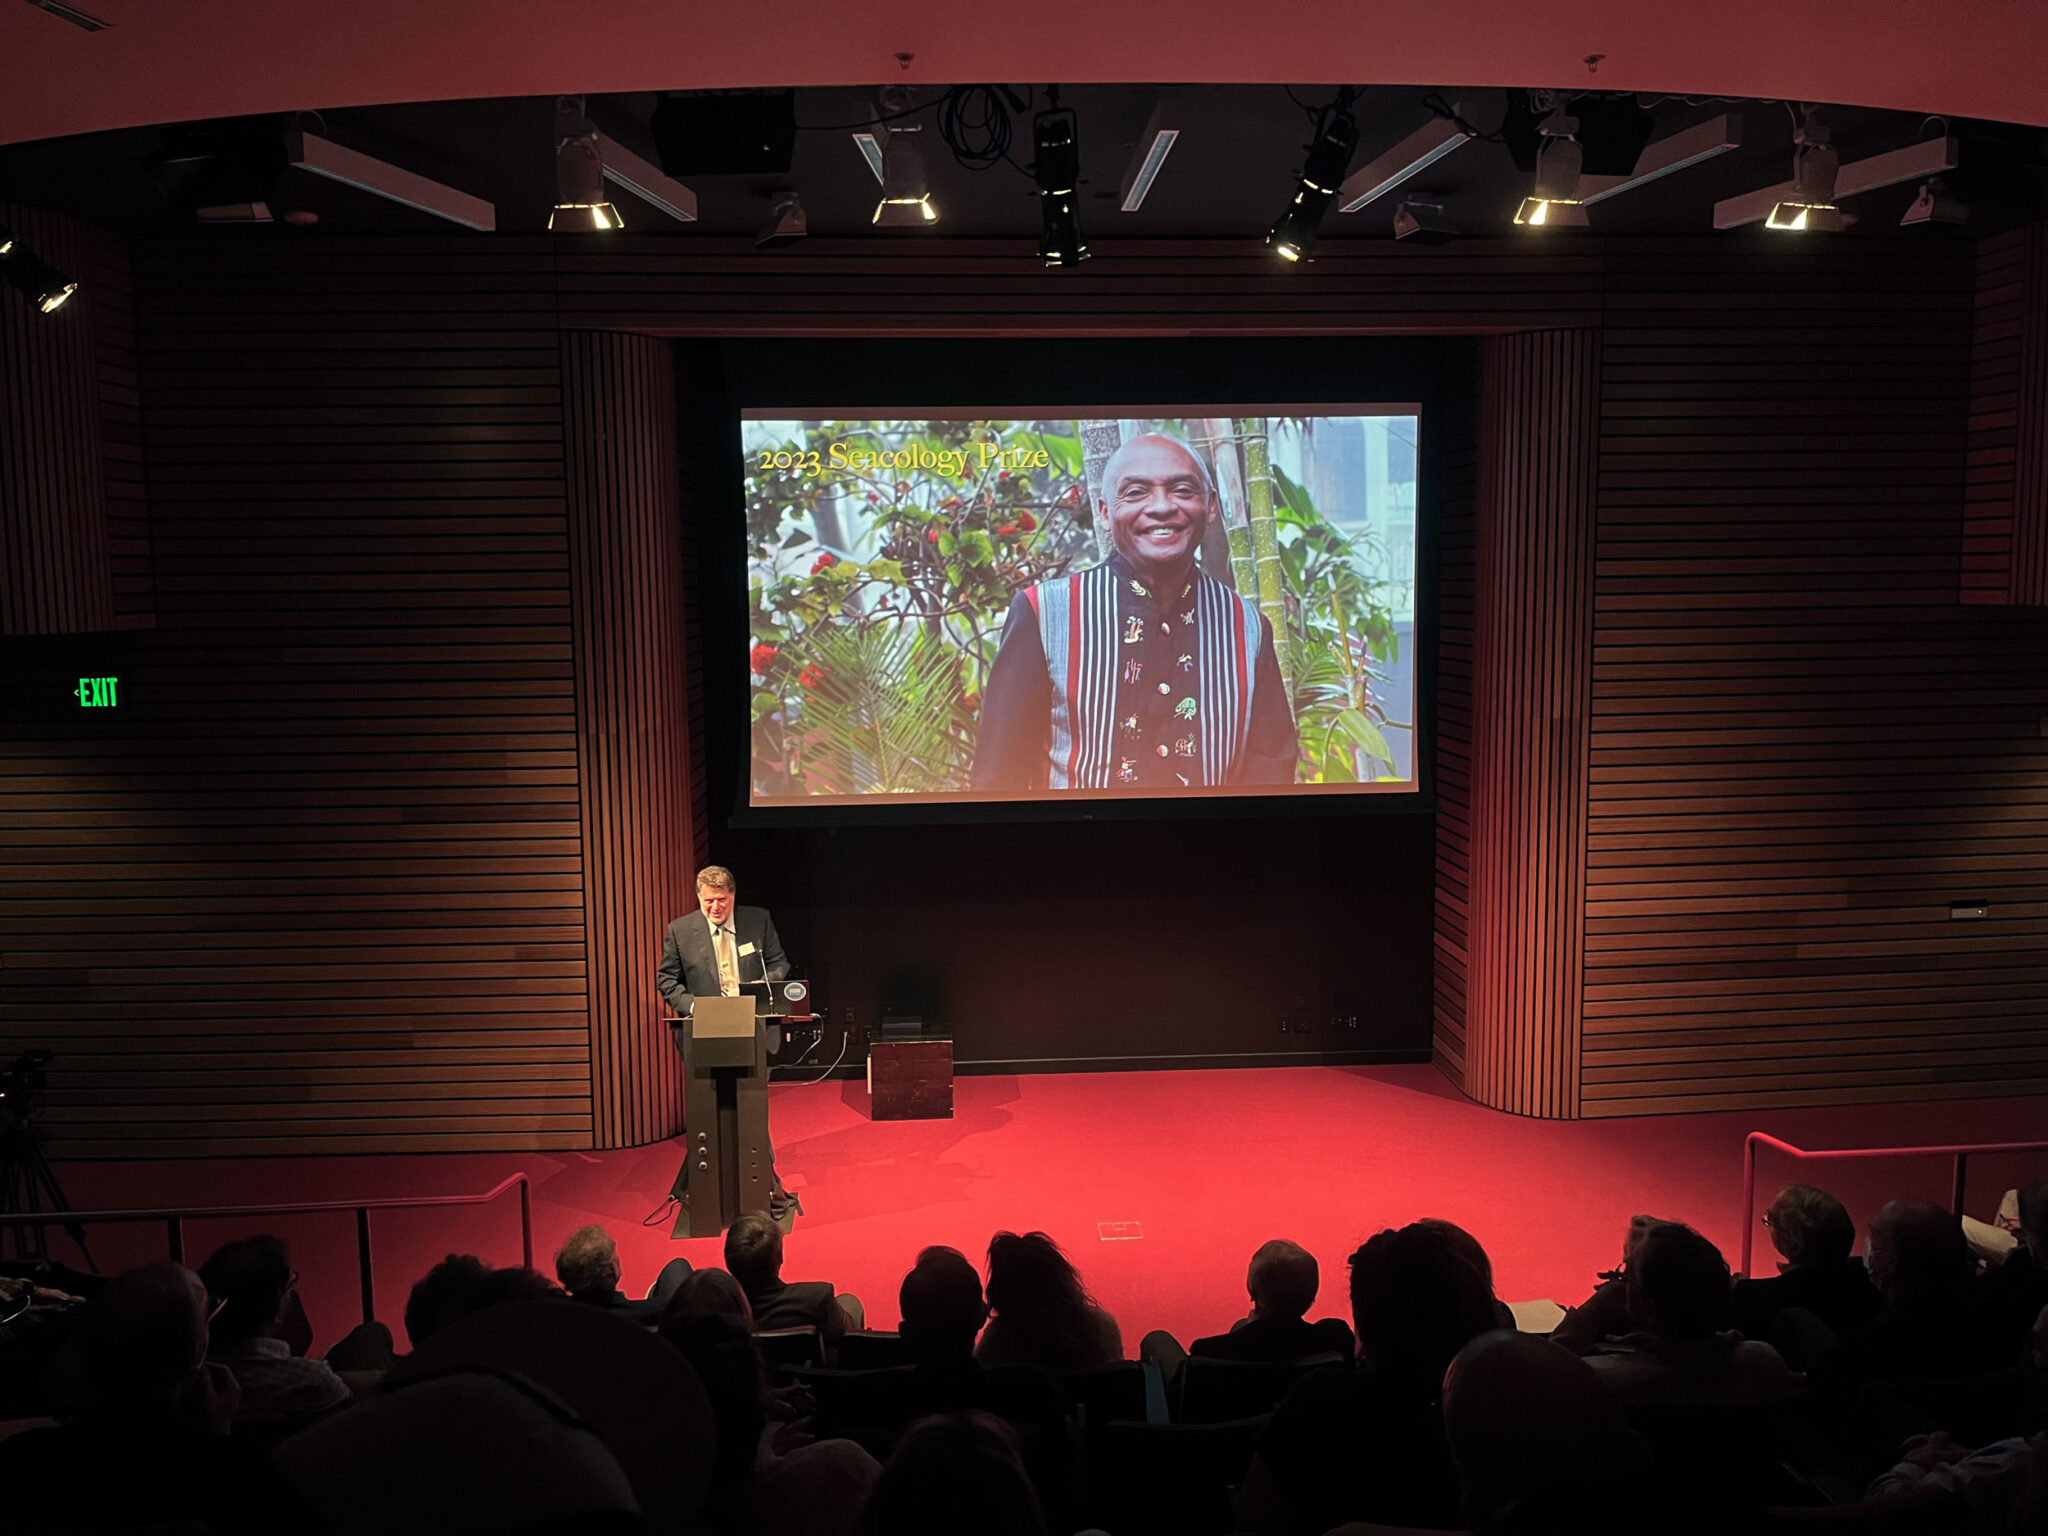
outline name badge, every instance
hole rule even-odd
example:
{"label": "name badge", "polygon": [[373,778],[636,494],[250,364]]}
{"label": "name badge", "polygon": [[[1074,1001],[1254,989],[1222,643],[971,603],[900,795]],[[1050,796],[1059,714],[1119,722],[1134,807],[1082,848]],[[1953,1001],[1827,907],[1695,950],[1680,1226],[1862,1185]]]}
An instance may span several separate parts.
{"label": "name badge", "polygon": [[737,953],[742,956],[754,953],[756,946],[751,942],[741,943],[738,949]]}

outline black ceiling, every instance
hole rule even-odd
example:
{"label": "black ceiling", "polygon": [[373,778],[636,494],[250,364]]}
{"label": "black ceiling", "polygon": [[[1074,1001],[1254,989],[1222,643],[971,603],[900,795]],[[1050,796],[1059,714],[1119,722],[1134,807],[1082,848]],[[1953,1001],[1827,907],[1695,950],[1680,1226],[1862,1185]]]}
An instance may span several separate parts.
{"label": "black ceiling", "polygon": [[[1261,238],[1290,195],[1316,108],[1335,94],[1322,86],[1072,86],[1060,98],[1077,113],[1082,168],[1081,218],[1095,244],[1127,238]],[[499,233],[542,232],[553,202],[553,98],[511,98],[340,109],[303,120],[338,142],[495,203]],[[614,194],[625,223],[637,233],[753,235],[779,190],[800,192],[813,236],[919,239],[920,235],[871,228],[877,186],[847,126],[873,114],[874,91],[810,88],[796,93],[797,140],[788,174],[682,177],[699,197],[699,221],[684,226],[623,191]],[[1595,232],[1629,234],[1711,233],[1713,203],[1790,177],[1794,112],[1784,103],[1646,99],[1658,137],[1730,111],[1744,121],[1742,147],[1591,208]],[[167,206],[147,170],[165,135],[153,127],[0,148],[0,199],[55,209],[135,235],[191,231],[193,214]],[[1974,210],[1967,230],[1977,234],[2039,217],[2044,209],[2043,130],[1839,107],[1824,114],[1845,163],[1949,132],[1962,140],[1961,167],[1946,181]],[[1440,202],[1463,234],[1504,235],[1530,181],[1501,142],[1469,141],[1402,189],[1355,214],[1330,213],[1324,237],[1388,238],[1400,194]],[[925,113],[936,236],[1037,239],[1036,188],[1022,169],[1032,150],[1029,113],[1015,113],[1010,160],[976,172],[954,162]],[[274,188],[273,211],[312,216],[311,223],[209,227],[219,239],[309,239],[352,234],[431,234],[483,238],[426,214],[293,169]],[[1355,104],[1361,134],[1354,169],[1432,120],[1428,100],[1466,102],[1468,119],[1483,129],[1501,121],[1510,92],[1368,86]],[[1118,183],[1155,103],[1171,97],[1185,128],[1144,208],[1128,214],[1118,208]],[[602,131],[651,160],[658,158],[648,123],[654,96],[592,97],[586,110]],[[1905,183],[1844,202],[1860,221],[1850,237],[1938,238],[1944,230],[1896,228],[1917,188]],[[1043,106],[1045,92],[1016,86],[1015,95]]]}

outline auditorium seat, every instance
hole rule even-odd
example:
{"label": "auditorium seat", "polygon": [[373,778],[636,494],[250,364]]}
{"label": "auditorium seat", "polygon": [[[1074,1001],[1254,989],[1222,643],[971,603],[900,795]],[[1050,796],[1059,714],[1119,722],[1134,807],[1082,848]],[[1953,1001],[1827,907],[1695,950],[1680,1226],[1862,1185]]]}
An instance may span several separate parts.
{"label": "auditorium seat", "polygon": [[1088,1519],[1119,1536],[1221,1536],[1238,1528],[1233,1513],[1233,1495],[1244,1479],[1259,1435],[1270,1415],[1212,1424],[1167,1424],[1121,1421],[1106,1424],[1089,1466]]}
{"label": "auditorium seat", "polygon": [[1114,1420],[1156,1421],[1164,1419],[1163,1412],[1153,1412],[1152,1394],[1148,1389],[1148,1377],[1156,1379],[1156,1373],[1138,1361],[1126,1361],[1099,1370],[1063,1375],[1058,1378],[1082,1427],[1105,1425]]}
{"label": "auditorium seat", "polygon": [[874,1370],[910,1365],[913,1361],[900,1333],[893,1331],[858,1329],[847,1332],[841,1339],[836,1350],[836,1364],[843,1370]]}
{"label": "auditorium seat", "polygon": [[821,1366],[824,1361],[823,1341],[819,1328],[813,1324],[795,1327],[757,1331],[755,1337],[761,1354],[771,1371],[781,1372],[792,1366]]}
{"label": "auditorium seat", "polygon": [[1191,1356],[1184,1362],[1179,1380],[1179,1401],[1173,1405],[1175,1422],[1213,1424],[1240,1420],[1271,1413],[1298,1379],[1315,1370],[1344,1367],[1343,1357],[1333,1351],[1288,1361],[1240,1361]]}

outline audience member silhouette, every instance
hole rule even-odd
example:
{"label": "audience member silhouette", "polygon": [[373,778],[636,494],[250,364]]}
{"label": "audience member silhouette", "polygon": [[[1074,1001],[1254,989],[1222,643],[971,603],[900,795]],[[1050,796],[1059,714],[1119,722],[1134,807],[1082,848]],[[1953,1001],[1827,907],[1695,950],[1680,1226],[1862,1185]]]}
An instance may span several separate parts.
{"label": "audience member silhouette", "polygon": [[910,1428],[891,1455],[861,1513],[857,1531],[863,1536],[1044,1536],[1048,1528],[1011,1431],[998,1419],[983,1413],[956,1413],[925,1418]]}
{"label": "audience member silhouette", "polygon": [[572,1300],[616,1313],[627,1320],[650,1327],[658,1323],[667,1300],[693,1269],[689,1260],[679,1257],[667,1261],[645,1299],[628,1298],[619,1288],[623,1272],[615,1242],[601,1225],[588,1225],[575,1231],[558,1251],[554,1260],[557,1281]]}
{"label": "audience member silhouette", "polygon": [[1838,1336],[1874,1319],[1884,1304],[1863,1263],[1852,1256],[1857,1231],[1847,1209],[1836,1196],[1809,1185],[1792,1184],[1780,1191],[1763,1218],[1780,1259],[1776,1276],[1737,1280],[1731,1306],[1731,1325],[1749,1339],[1773,1340],[1779,1316],[1793,1306],[1808,1310]]}
{"label": "audience member silhouette", "polygon": [[746,1294],[734,1277],[723,1269],[703,1269],[694,1271],[683,1279],[665,1305],[660,1322],[665,1338],[671,1325],[685,1319],[703,1316],[721,1317],[751,1333],[754,1327],[753,1313]]}
{"label": "audience member silhouette", "polygon": [[238,1422],[271,1421],[274,1429],[285,1429],[350,1401],[350,1388],[327,1362],[298,1357],[280,1334],[288,1307],[294,1310],[297,1279],[285,1243],[275,1236],[259,1235],[229,1241],[214,1252],[198,1270],[213,1308],[207,1358],[230,1369],[239,1389]]}
{"label": "audience member silhouette", "polygon": [[963,1254],[950,1247],[934,1246],[922,1250],[899,1288],[899,1332],[913,1361],[923,1364],[970,1360],[989,1312],[979,1274]]}
{"label": "audience member silhouette", "polygon": [[450,1253],[412,1286],[402,1317],[411,1348],[418,1349],[432,1334],[470,1312],[472,1292],[493,1272],[478,1256]]}
{"label": "audience member silhouette", "polygon": [[1373,1236],[1350,1257],[1350,1294],[1359,1355],[1356,1369],[1317,1372],[1296,1383],[1261,1436],[1239,1500],[1239,1518],[1260,1536],[1309,1536],[1352,1520],[1444,1530],[1458,1524],[1458,1483],[1443,1433],[1438,1401],[1447,1365],[1470,1340],[1496,1327],[1496,1297],[1460,1241],[1438,1227],[1417,1223]]}
{"label": "audience member silhouette", "polygon": [[2026,1336],[2043,1307],[2048,1307],[2048,1181],[2036,1181],[2018,1190],[2018,1245],[2006,1259],[1983,1276],[1980,1288],[1994,1315],[1995,1325],[2015,1339]]}
{"label": "audience member silhouette", "polygon": [[100,1288],[84,1309],[69,1349],[85,1390],[83,1411],[72,1423],[21,1432],[0,1442],[0,1492],[8,1531],[85,1536],[147,1528],[198,1529],[226,1536],[269,1536],[280,1531],[318,1532],[324,1528],[256,1443],[229,1435],[240,1394],[227,1367],[206,1363],[209,1304],[205,1286],[194,1272],[167,1260],[128,1270]]}
{"label": "audience member silhouette", "polygon": [[1355,1360],[1355,1342],[1350,1325],[1331,1317],[1311,1323],[1305,1318],[1319,1291],[1319,1267],[1314,1256],[1295,1242],[1275,1238],[1254,1251],[1245,1277],[1251,1310],[1224,1333],[1198,1338],[1183,1351],[1171,1334],[1157,1329],[1141,1340],[1140,1358],[1159,1367],[1171,1391],[1187,1355],[1242,1362],[1286,1362],[1324,1354],[1335,1354],[1348,1366]]}
{"label": "audience member silhouette", "polygon": [[781,1277],[784,1254],[784,1234],[772,1218],[758,1211],[740,1215],[727,1230],[724,1243],[725,1267],[745,1290],[758,1331],[816,1325],[829,1351],[848,1329],[864,1325],[864,1310],[857,1297],[836,1295],[830,1281],[785,1282]]}
{"label": "audience member silhouette", "polygon": [[985,1364],[1031,1364],[1061,1375],[1104,1369],[1125,1359],[1121,1336],[1116,1320],[1091,1297],[1077,1271],[1051,1237],[1041,1231],[1021,1235],[999,1231],[990,1243],[986,1295],[991,1315],[976,1348],[976,1358]]}

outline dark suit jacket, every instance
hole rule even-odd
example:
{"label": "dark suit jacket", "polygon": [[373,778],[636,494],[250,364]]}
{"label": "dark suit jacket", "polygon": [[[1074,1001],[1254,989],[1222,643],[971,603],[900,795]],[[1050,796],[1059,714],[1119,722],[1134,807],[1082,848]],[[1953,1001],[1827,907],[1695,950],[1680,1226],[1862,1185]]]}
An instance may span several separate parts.
{"label": "dark suit jacket", "polygon": [[816,1325],[827,1342],[834,1342],[843,1330],[838,1320],[843,1316],[832,1305],[836,1293],[830,1282],[784,1282],[779,1279],[748,1292],[756,1328],[762,1331]]}
{"label": "dark suit jacket", "polygon": [[[719,996],[721,989],[708,924],[701,912],[694,911],[672,920],[667,929],[656,981],[661,994],[678,1016],[688,1014],[694,996]],[[769,914],[763,907],[735,906],[733,916],[737,969],[741,981],[786,980],[790,967]]]}
{"label": "dark suit jacket", "polygon": [[1325,1353],[1339,1354],[1348,1367],[1355,1357],[1355,1340],[1349,1325],[1338,1319],[1328,1318],[1311,1323],[1304,1319],[1260,1319],[1243,1321],[1225,1334],[1196,1340],[1189,1348],[1188,1354],[1229,1361],[1281,1363]]}

